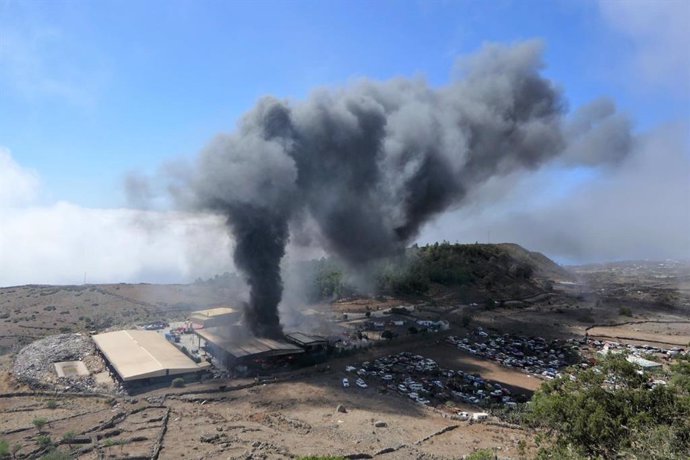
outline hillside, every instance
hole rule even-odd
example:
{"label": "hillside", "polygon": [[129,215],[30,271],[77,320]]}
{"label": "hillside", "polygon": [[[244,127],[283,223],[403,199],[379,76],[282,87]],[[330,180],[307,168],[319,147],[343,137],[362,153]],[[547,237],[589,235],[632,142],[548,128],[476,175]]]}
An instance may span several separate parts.
{"label": "hillside", "polygon": [[[334,260],[308,261],[299,271],[307,293],[305,303],[330,301],[356,294],[390,295],[396,297],[423,297],[437,302],[504,300],[525,298],[548,290],[551,279],[571,279],[571,274],[541,254],[528,251],[515,244],[474,244],[466,245],[442,243],[423,247],[411,247],[403,257],[379,262],[369,270],[367,287],[373,286],[373,292],[355,286],[350,275]],[[182,318],[188,311],[226,304],[237,304],[244,288],[241,279],[234,274],[226,274],[187,285],[115,284],[73,286],[32,285],[0,288],[0,354],[16,349],[41,337],[55,333],[100,330],[113,326],[123,326],[166,318]]]}
{"label": "hillside", "polygon": [[0,354],[17,349],[41,337],[57,333],[98,330],[117,325],[129,325],[162,318],[182,317],[187,311],[229,303],[238,296],[235,288],[203,284],[177,285],[131,284],[103,284],[99,285],[65,286],[31,285],[0,288]]}
{"label": "hillside", "polygon": [[354,294],[364,294],[406,296],[428,296],[445,299],[454,297],[460,300],[485,300],[489,298],[504,300],[524,298],[549,290],[553,281],[574,280],[573,275],[542,254],[529,251],[516,244],[453,244],[445,243],[409,248],[403,256],[377,262],[368,268],[369,292],[362,292],[362,287],[352,282],[347,270],[332,260],[315,261],[310,271],[314,280],[311,290],[314,300],[343,297]]}

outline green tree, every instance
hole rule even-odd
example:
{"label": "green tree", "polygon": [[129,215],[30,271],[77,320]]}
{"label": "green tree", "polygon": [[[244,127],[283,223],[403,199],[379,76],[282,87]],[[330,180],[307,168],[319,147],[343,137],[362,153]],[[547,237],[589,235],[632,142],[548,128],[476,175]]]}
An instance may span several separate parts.
{"label": "green tree", "polygon": [[41,430],[42,432],[43,427],[44,427],[48,424],[48,420],[44,418],[40,417],[39,417],[32,419],[32,423],[40,434]]}
{"label": "green tree", "polygon": [[42,448],[44,449],[52,446],[52,440],[50,436],[44,435],[39,435],[36,439],[37,444]]}
{"label": "green tree", "polygon": [[496,456],[494,452],[490,449],[480,449],[476,450],[464,458],[467,460],[495,460]]}
{"label": "green tree", "polygon": [[71,449],[73,443],[76,437],[76,433],[73,431],[69,431],[63,435],[62,440]]}
{"label": "green tree", "polygon": [[[560,458],[567,452],[589,458],[614,458],[626,451],[631,457],[644,458],[684,458],[685,453],[690,452],[690,396],[686,388],[677,384],[649,386],[647,377],[639,373],[637,366],[627,361],[624,355],[609,355],[594,368],[574,371],[573,378],[563,377],[544,383],[533,397],[529,419],[534,426],[547,428],[552,435],[553,447],[543,449],[542,455],[553,455],[542,458]],[[652,447],[645,433],[656,433],[657,437],[669,439],[665,450],[657,456],[644,449]]]}

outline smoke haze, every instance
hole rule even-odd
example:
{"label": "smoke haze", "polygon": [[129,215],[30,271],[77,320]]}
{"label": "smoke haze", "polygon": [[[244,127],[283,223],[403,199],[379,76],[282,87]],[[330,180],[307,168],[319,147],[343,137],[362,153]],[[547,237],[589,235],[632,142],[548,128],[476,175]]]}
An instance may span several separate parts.
{"label": "smoke haze", "polygon": [[591,164],[619,162],[628,152],[630,135],[627,120],[616,113],[613,103],[602,99],[580,110],[569,124],[563,120],[564,103],[556,86],[542,75],[542,43],[534,40],[513,46],[487,45],[476,54],[458,62],[459,79],[442,88],[430,88],[424,81],[398,79],[382,83],[365,80],[344,88],[317,90],[305,102],[264,98],[243,118],[236,133],[218,136],[202,153],[183,200],[186,206],[223,215],[235,240],[234,262],[246,277],[251,292],[246,317],[255,335],[279,336],[281,332],[277,310],[283,290],[279,264],[284,255],[291,225],[301,227],[306,218],[312,220],[326,250],[353,266],[362,266],[373,260],[395,254],[417,237],[423,225],[449,208],[462,206],[470,192],[491,178],[525,170],[533,170],[561,154],[568,164]]}

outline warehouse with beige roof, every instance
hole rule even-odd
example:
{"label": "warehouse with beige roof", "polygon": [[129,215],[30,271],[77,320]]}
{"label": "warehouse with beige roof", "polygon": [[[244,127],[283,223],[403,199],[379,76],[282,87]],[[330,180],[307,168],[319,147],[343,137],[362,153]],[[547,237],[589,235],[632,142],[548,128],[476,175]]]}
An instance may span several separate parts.
{"label": "warehouse with beige roof", "polygon": [[131,330],[122,330],[97,334],[92,337],[98,349],[123,383],[139,382],[150,382],[167,379],[173,376],[183,376],[197,373],[204,370],[208,367],[208,363],[197,364],[161,335],[153,331]]}

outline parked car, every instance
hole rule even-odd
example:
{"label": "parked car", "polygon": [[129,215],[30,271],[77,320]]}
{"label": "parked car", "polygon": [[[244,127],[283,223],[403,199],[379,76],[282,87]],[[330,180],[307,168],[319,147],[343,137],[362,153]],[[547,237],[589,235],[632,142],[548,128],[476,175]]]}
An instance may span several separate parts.
{"label": "parked car", "polygon": [[342,385],[344,388],[348,388],[350,386],[349,379],[347,378],[343,378],[342,381]]}

